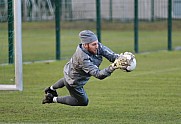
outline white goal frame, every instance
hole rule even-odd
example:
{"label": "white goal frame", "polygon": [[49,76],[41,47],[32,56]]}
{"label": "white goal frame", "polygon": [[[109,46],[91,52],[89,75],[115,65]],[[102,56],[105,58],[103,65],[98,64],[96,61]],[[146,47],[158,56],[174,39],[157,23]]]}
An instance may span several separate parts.
{"label": "white goal frame", "polygon": [[21,17],[22,19],[21,12],[21,0],[13,0],[14,16],[14,45],[15,61],[15,84],[13,85],[0,84],[0,90],[17,90],[22,91],[23,89],[23,81],[22,64],[22,21]]}

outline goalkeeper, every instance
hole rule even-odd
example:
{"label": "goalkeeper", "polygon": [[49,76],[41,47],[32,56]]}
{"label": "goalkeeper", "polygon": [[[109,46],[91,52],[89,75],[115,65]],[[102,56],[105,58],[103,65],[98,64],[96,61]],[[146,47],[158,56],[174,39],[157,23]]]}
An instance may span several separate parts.
{"label": "goalkeeper", "polygon": [[[98,41],[97,37],[92,31],[88,30],[84,30],[79,33],[79,35],[81,42],[77,47],[76,51],[73,55],[70,60],[64,67],[64,77],[59,80],[53,85],[45,89],[45,97],[42,102],[42,104],[49,103],[59,103],[74,106],[87,106],[89,101],[86,93],[83,87],[88,81],[92,75],[93,76],[99,79],[103,79],[111,75],[112,72],[116,69],[124,69],[126,65],[126,63],[119,63],[118,59],[121,55],[115,53],[107,47],[102,44]],[[59,88],[63,88],[65,85],[71,95],[67,96],[58,96],[57,92],[55,91]],[[101,57],[104,57],[113,63],[106,68],[102,70],[98,69],[101,63],[103,58]]]}

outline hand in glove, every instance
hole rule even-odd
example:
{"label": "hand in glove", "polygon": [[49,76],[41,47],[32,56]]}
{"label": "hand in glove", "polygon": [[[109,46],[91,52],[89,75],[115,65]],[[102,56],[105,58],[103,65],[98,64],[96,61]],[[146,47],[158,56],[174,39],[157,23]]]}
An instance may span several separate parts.
{"label": "hand in glove", "polygon": [[114,61],[115,62],[111,64],[111,67],[114,69],[124,69],[128,66],[128,62],[126,57],[124,57],[122,53],[121,53],[119,57]]}

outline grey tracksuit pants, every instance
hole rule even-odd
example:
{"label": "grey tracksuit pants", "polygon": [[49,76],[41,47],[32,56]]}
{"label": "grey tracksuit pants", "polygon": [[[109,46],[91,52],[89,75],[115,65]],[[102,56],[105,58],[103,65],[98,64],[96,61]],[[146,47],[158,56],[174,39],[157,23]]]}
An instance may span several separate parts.
{"label": "grey tracksuit pants", "polygon": [[57,102],[60,103],[73,106],[86,106],[88,105],[88,101],[89,101],[86,93],[83,87],[72,87],[66,82],[64,78],[62,78],[56,82],[53,86],[54,89],[63,88],[65,85],[68,90],[70,94],[69,96],[58,96],[57,98]]}

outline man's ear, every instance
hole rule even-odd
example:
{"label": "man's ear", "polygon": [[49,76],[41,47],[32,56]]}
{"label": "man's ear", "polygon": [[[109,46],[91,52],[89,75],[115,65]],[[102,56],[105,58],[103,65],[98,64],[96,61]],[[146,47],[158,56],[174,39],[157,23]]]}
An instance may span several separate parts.
{"label": "man's ear", "polygon": [[89,44],[85,43],[87,44],[83,44],[83,46],[86,50],[87,48],[88,50]]}

